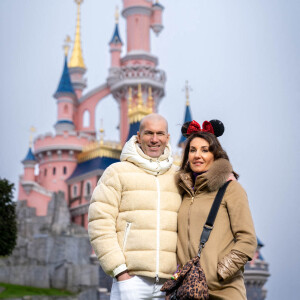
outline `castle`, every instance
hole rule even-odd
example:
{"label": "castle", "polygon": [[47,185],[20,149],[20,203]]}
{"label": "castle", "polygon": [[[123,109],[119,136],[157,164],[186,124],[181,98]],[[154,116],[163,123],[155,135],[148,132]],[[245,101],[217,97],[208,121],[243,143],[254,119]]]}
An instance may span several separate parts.
{"label": "castle", "polygon": [[[26,200],[29,207],[35,208],[37,216],[46,216],[48,206],[53,194],[62,191],[68,206],[72,222],[87,228],[87,215],[89,202],[92,192],[105,169],[111,164],[119,160],[122,147],[127,140],[138,131],[140,120],[149,113],[158,111],[159,104],[165,93],[165,86],[166,76],[164,71],[158,68],[158,58],[150,52],[150,30],[154,31],[158,36],[163,28],[162,17],[164,8],[158,1],[146,0],[123,0],[122,16],[126,19],[126,55],[120,56],[124,45],[119,32],[119,15],[116,11],[116,24],[109,44],[109,48],[111,60],[107,78],[105,82],[89,92],[85,92],[86,84],[85,74],[86,68],[82,52],[80,25],[80,11],[83,0],[75,0],[77,7],[76,32],[72,52],[69,59],[68,54],[70,38],[66,39],[65,56],[62,73],[57,89],[54,94],[57,107],[57,117],[55,125],[55,133],[37,136],[23,161],[24,171],[20,178],[18,200]],[[103,133],[98,140],[95,125],[95,117],[96,105],[108,95],[112,95],[118,104],[120,123],[120,138],[119,142],[104,140]],[[256,295],[254,299],[264,299],[265,295],[262,288],[268,276],[268,265],[263,261],[258,248],[256,258],[247,266],[245,275],[247,286],[251,287],[251,293]],[[184,122],[192,120],[187,91],[187,101],[185,118]],[[185,142],[183,137],[178,144]]]}

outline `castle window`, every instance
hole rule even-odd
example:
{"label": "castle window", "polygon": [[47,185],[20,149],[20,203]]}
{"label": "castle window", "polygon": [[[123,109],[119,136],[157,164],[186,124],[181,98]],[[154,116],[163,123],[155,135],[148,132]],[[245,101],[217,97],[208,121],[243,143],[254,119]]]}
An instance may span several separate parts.
{"label": "castle window", "polygon": [[68,114],[68,106],[66,103],[64,106],[64,114]]}
{"label": "castle window", "polygon": [[53,175],[56,175],[56,167],[53,167]]}
{"label": "castle window", "polygon": [[86,184],[86,196],[92,195],[91,194],[91,184],[92,183],[88,182]]}
{"label": "castle window", "polygon": [[77,195],[77,187],[75,184],[73,187],[73,197],[76,197]]}
{"label": "castle window", "polygon": [[90,114],[88,110],[85,110],[83,116],[83,127],[90,127]]}
{"label": "castle window", "polygon": [[47,174],[47,169],[45,167],[44,171],[44,175],[46,178]]}
{"label": "castle window", "polygon": [[64,175],[67,174],[67,167],[65,165],[63,168],[63,173]]}

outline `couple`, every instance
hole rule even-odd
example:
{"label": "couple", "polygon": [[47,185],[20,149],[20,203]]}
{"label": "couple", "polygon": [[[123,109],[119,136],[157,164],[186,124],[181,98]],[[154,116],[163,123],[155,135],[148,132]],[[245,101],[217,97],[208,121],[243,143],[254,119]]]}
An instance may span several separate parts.
{"label": "couple", "polygon": [[[180,170],[172,164],[167,121],[159,114],[150,114],[142,119],[137,136],[133,136],[124,146],[119,163],[113,164],[106,169],[93,193],[89,209],[89,223],[88,227],[91,243],[104,271],[114,278],[111,293],[111,300],[132,300],[164,298],[165,294],[159,290],[165,281],[170,278],[176,270],[177,264],[183,265],[197,254],[201,232],[217,191],[232,175],[237,176],[233,171],[226,153],[216,137],[223,134],[209,122],[205,122],[207,132],[203,132],[196,121],[184,125],[182,131],[188,137],[184,152]],[[201,255],[201,265],[205,273],[209,289],[210,299],[246,299],[242,270],[247,261],[251,259],[256,249],[256,237],[246,194],[242,187],[236,180],[229,184],[220,206],[211,235]]]}

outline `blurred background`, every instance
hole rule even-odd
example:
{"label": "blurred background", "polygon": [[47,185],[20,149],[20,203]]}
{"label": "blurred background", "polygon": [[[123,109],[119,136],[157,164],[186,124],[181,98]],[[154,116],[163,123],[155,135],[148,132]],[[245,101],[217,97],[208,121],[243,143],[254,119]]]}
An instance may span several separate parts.
{"label": "blurred background", "polygon": [[[164,29],[157,38],[152,32],[151,52],[159,58],[159,68],[167,73],[166,94],[159,107],[159,112],[168,119],[171,136],[171,144],[175,153],[181,153],[177,147],[185,110],[185,83],[187,79],[191,87],[190,96],[190,106],[193,118],[202,124],[203,120],[220,119],[225,125],[225,134],[219,139],[226,150],[235,169],[240,175],[240,181],[247,191],[258,237],[265,245],[261,253],[270,265],[271,276],[266,286],[268,291],[267,299],[297,299],[300,238],[300,215],[298,186],[299,182],[299,154],[300,146],[299,133],[300,61],[299,57],[300,49],[299,28],[300,2],[296,0],[228,1],[165,0],[160,2],[165,8],[163,16]],[[36,135],[52,131],[56,118],[56,102],[53,96],[59,82],[64,62],[63,42],[67,34],[73,37],[75,33],[76,6],[72,0],[29,0],[25,1],[11,0],[0,0],[0,63],[1,67],[0,112],[0,176],[8,179],[16,184],[23,168],[21,162],[27,152],[31,126],[37,127]],[[87,69],[86,77],[88,86],[85,92],[105,82],[110,62],[108,43],[113,33],[115,7],[122,7],[122,0],[101,1],[85,0],[81,9],[81,32],[83,55]],[[98,104],[96,123],[98,130],[102,119],[106,138],[119,141],[119,120],[118,107],[111,95]],[[119,26],[121,38],[126,41],[125,21],[121,17]]]}

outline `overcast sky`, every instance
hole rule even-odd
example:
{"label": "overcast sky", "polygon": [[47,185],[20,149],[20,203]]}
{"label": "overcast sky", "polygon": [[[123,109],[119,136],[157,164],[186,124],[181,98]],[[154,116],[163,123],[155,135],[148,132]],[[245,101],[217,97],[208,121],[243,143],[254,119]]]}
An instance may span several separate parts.
{"label": "overcast sky", "polygon": [[[216,118],[222,120],[226,129],[220,141],[228,153],[235,170],[240,174],[240,181],[247,191],[257,234],[265,245],[261,253],[270,264],[271,276],[267,284],[268,294],[267,299],[298,299],[300,259],[298,253],[300,248],[299,167],[299,142],[300,54],[299,24],[300,0],[184,0],[160,1],[165,7],[163,18],[164,29],[158,38],[152,33],[152,53],[159,57],[159,67],[167,73],[166,96],[162,101],[158,111],[168,119],[174,151],[180,136],[180,127],[183,121],[185,102],[183,87],[188,79],[193,90],[190,97],[193,118],[200,122]],[[56,121],[56,101],[52,96],[58,85],[63,65],[63,40],[68,33],[73,39],[75,32],[76,4],[71,0],[0,0],[0,63],[1,67],[0,112],[1,145],[0,154],[0,174],[16,184],[23,169],[21,161],[27,153],[30,127],[35,126],[39,135],[54,130],[53,126]],[[86,76],[88,84],[86,92],[104,83],[108,74],[110,60],[108,43],[113,33],[115,5],[122,7],[122,0],[85,0],[82,6],[82,49],[87,71]],[[116,102],[109,96],[97,105],[97,129],[102,117],[106,139],[118,140],[118,111]],[[120,23],[121,38],[126,42],[124,18]]]}

